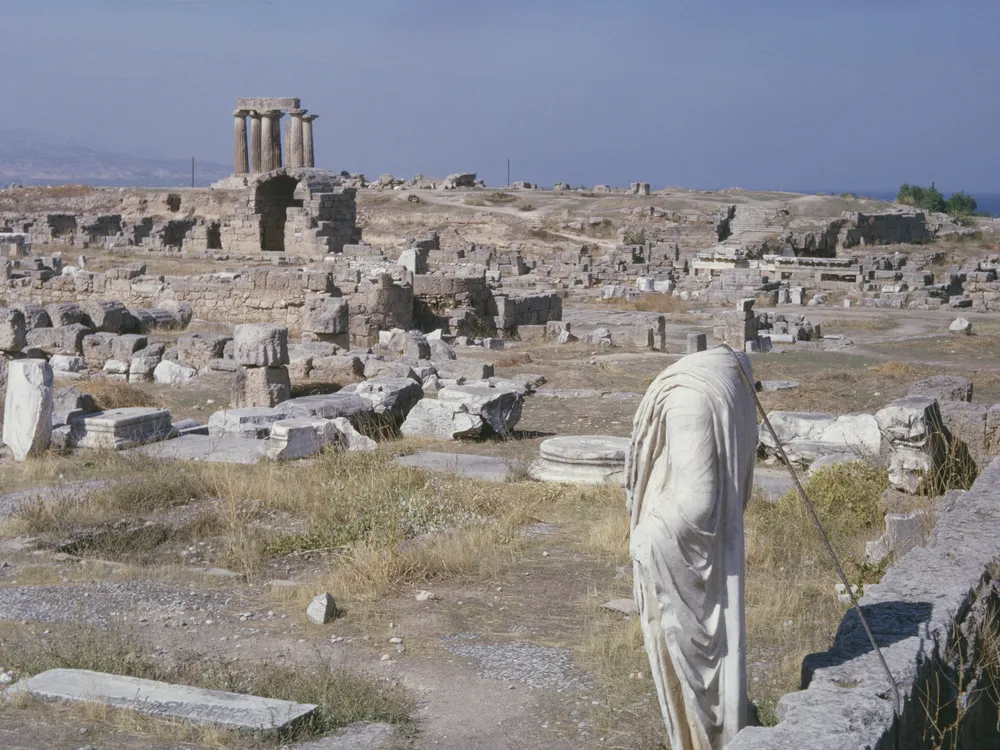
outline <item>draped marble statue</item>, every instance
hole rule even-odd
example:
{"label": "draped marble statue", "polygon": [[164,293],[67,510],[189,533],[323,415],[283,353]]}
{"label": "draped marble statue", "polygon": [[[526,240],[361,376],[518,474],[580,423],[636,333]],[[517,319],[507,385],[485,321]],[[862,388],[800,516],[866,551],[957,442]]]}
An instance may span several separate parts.
{"label": "draped marble statue", "polygon": [[743,514],[752,486],[757,433],[754,399],[739,371],[741,366],[753,383],[748,357],[724,347],[688,355],[661,373],[648,389],[635,416],[633,438],[626,465],[628,507],[631,517],[630,552],[634,566],[634,589],[651,669],[672,750],[721,750],[747,722],[744,604],[744,547]]}

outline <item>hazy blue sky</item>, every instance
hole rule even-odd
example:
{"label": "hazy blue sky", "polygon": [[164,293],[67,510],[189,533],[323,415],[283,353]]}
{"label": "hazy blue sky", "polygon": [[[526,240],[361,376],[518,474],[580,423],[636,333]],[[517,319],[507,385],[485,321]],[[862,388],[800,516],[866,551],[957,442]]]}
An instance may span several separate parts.
{"label": "hazy blue sky", "polygon": [[475,170],[492,185],[504,182],[506,158],[512,159],[513,179],[623,184],[633,181],[704,188],[895,189],[901,182],[936,183],[945,190],[999,191],[1000,59],[1000,2],[991,0],[502,0],[0,0],[3,58],[0,128],[26,128],[119,150],[232,163],[231,111],[238,96],[297,96],[321,118],[315,123],[318,167],[406,176]]}

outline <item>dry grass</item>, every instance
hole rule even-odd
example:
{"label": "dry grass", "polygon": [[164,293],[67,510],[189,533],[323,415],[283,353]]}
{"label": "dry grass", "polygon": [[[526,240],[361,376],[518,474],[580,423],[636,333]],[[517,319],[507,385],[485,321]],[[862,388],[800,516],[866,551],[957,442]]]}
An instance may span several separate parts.
{"label": "dry grass", "polygon": [[881,317],[856,317],[828,319],[822,322],[822,330],[827,333],[837,333],[843,331],[859,331],[882,332],[892,330],[898,327],[899,323],[895,318],[885,316]]}
{"label": "dry grass", "polygon": [[104,410],[132,407],[161,407],[159,400],[147,390],[124,381],[111,380],[102,376],[76,382],[76,387],[93,397],[99,409]]}
{"label": "dry grass", "polygon": [[[193,654],[175,653],[170,660],[162,659],[136,632],[109,627],[94,627],[77,624],[52,625],[0,626],[0,661],[18,677],[56,668],[84,669],[319,705],[316,715],[281,738],[282,742],[324,734],[357,721],[382,721],[398,724],[407,724],[412,705],[402,689],[386,682],[333,667],[318,654],[309,664],[300,666],[269,663],[267,669],[260,669],[257,662],[241,662]],[[176,722],[160,727],[175,740],[188,738],[214,747],[237,748],[274,746],[274,740],[212,729],[194,729]],[[119,725],[122,721],[141,722],[141,729],[147,729],[150,723],[127,713],[109,712],[96,706],[82,709],[92,718]]]}
{"label": "dry grass", "polygon": [[698,308],[700,304],[691,300],[682,300],[679,296],[663,293],[644,293],[632,300],[618,299],[612,300],[607,303],[619,309],[643,312],[666,313],[684,313],[689,310]]}

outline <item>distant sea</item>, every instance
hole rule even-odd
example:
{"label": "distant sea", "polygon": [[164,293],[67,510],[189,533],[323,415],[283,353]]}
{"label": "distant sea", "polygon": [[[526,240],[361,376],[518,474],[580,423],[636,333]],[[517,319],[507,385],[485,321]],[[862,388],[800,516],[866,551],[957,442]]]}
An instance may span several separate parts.
{"label": "distant sea", "polygon": [[[977,201],[978,212],[1000,217],[1000,193],[978,193],[974,192],[969,194]],[[822,191],[802,191],[808,193],[823,192],[831,194],[839,194],[845,192],[850,192],[862,197],[888,201],[894,201],[897,195],[896,191],[834,190],[826,190]],[[949,197],[952,193],[944,192],[945,198]]]}

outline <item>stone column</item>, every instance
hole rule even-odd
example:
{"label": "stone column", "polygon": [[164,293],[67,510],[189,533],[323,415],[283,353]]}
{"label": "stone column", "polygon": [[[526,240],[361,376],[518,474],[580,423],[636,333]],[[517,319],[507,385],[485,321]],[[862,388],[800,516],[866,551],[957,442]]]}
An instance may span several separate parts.
{"label": "stone column", "polygon": [[280,110],[273,110],[271,116],[273,120],[272,128],[274,169],[279,169],[283,167],[281,135],[281,119],[284,115],[284,112]]}
{"label": "stone column", "polygon": [[259,174],[262,170],[262,122],[261,113],[257,111],[250,111],[251,120],[250,135],[250,172]]}
{"label": "stone column", "polygon": [[275,140],[273,130],[276,124],[275,114],[275,110],[266,110],[260,113],[261,119],[261,157],[260,172],[269,172],[280,167],[280,152],[275,154],[274,144]]}
{"label": "stone column", "polygon": [[294,168],[300,168],[305,166],[305,160],[303,146],[303,117],[308,110],[302,109],[291,109],[288,113],[291,117],[288,130],[288,166]]}
{"label": "stone column", "polygon": [[245,174],[249,172],[249,163],[247,141],[247,135],[246,116],[250,113],[246,110],[234,110],[234,174]]}
{"label": "stone column", "polygon": [[302,117],[303,167],[314,168],[315,166],[313,131],[313,121],[319,117],[315,114],[309,114]]}

